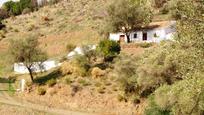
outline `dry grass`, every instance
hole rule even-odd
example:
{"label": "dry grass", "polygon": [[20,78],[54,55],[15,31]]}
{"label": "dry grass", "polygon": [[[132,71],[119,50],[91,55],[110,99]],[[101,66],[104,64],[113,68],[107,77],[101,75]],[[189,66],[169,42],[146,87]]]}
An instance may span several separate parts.
{"label": "dry grass", "polygon": [[97,31],[100,26],[102,20],[100,19],[104,17],[104,10],[108,3],[107,0],[101,0],[97,1],[93,0],[85,0],[81,1],[77,0],[72,0],[68,2],[62,2],[55,5],[48,6],[42,7],[39,11],[28,14],[22,15],[15,17],[10,18],[3,21],[6,25],[6,29],[0,32],[4,34],[2,39],[0,35],[1,42],[0,40],[0,74],[3,75],[12,71],[12,63],[10,63],[11,58],[9,58],[7,50],[8,50],[8,41],[11,39],[22,38],[29,35],[34,34],[41,36],[39,40],[40,42],[40,46],[43,50],[47,52],[50,57],[61,57],[67,54],[66,49],[67,44],[79,45],[88,44],[95,44],[99,41],[100,37]]}
{"label": "dry grass", "polygon": [[15,106],[8,105],[4,104],[0,104],[0,111],[1,115],[32,115],[30,114],[35,115],[49,115],[47,113],[36,111],[31,109],[23,108]]}
{"label": "dry grass", "polygon": [[45,37],[40,38],[40,43],[41,43],[40,47],[44,50],[47,51],[48,55],[52,57],[58,56],[67,53],[66,48],[67,44],[72,44],[78,46],[88,44],[96,44],[99,40],[99,35],[94,31],[90,29],[83,29],[85,30],[70,32],[64,33],[57,35],[52,35]]}

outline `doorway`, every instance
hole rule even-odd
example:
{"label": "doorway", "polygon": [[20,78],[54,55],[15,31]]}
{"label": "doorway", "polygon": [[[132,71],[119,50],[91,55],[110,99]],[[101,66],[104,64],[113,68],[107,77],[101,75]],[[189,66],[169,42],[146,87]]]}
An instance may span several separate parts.
{"label": "doorway", "polygon": [[119,40],[119,42],[125,42],[125,35],[120,35]]}
{"label": "doorway", "polygon": [[143,32],[143,41],[147,41],[147,32]]}

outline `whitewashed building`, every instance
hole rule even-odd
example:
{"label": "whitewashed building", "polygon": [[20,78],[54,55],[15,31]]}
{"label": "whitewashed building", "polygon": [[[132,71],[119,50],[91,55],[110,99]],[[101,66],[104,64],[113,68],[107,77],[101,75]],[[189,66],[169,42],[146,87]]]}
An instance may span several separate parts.
{"label": "whitewashed building", "polygon": [[[34,63],[31,69],[32,69],[32,71],[37,73],[40,72],[47,71],[53,68],[57,67],[61,65],[60,63],[56,63],[55,61],[51,60],[50,61],[46,61],[42,63],[38,62]],[[23,63],[15,63],[14,66],[14,72],[16,72],[18,74],[24,74],[29,73],[28,69],[26,67]]]}
{"label": "whitewashed building", "polygon": [[[164,21],[160,22],[153,22],[149,24],[149,26],[138,29],[137,29],[134,31],[130,32],[130,37],[129,35],[130,41],[131,42],[159,42],[163,40],[172,39],[174,34],[176,33],[176,21]],[[112,33],[109,35],[109,39],[111,40],[118,41],[123,41],[128,42],[127,37],[124,33],[118,32],[120,33]]]}

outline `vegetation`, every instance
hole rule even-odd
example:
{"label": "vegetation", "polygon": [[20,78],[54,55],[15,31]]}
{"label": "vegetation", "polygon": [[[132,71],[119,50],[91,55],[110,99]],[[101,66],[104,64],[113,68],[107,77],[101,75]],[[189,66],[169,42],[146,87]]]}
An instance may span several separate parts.
{"label": "vegetation", "polygon": [[[151,22],[152,16],[151,6],[149,5],[147,0],[142,1],[140,0],[115,0],[108,8],[107,13],[108,11],[108,17],[107,15],[105,30],[107,30],[103,33],[118,32],[123,32],[125,33],[127,37],[127,41],[130,42],[129,35],[130,34],[129,32],[137,28],[141,28],[142,26],[147,25]],[[109,32],[106,32],[107,31]]]}
{"label": "vegetation", "polygon": [[118,53],[119,55],[120,49],[121,51],[120,47],[119,43],[118,43],[115,41],[105,40],[104,40],[100,41],[100,42],[97,49],[98,49],[99,53],[100,51],[104,57],[104,58],[108,58],[116,56]]}
{"label": "vegetation", "polygon": [[[148,113],[149,111],[153,112],[157,112],[162,110],[168,113],[176,115],[182,114],[203,114],[203,85],[204,85],[203,78],[204,63],[203,62],[203,33],[201,32],[204,28],[203,23],[203,10],[203,5],[202,1],[197,1],[191,0],[180,2],[181,1],[173,0],[175,7],[172,12],[174,17],[175,15],[177,20],[178,26],[178,36],[176,40],[177,42],[169,46],[172,49],[162,48],[165,52],[170,51],[171,53],[165,55],[171,57],[167,58],[170,61],[168,62],[165,61],[166,65],[167,63],[173,65],[176,70],[170,73],[174,75],[169,74],[171,79],[177,76],[178,82],[172,82],[168,85],[162,86],[156,90],[153,96],[152,103],[150,102],[149,107],[146,111]],[[167,70],[173,70],[173,68]]]}
{"label": "vegetation", "polygon": [[[166,12],[171,13],[172,17],[177,20],[177,34],[173,40],[159,43],[160,44],[144,43],[134,44],[138,49],[138,45],[141,49],[146,48],[142,55],[131,55],[124,53],[123,48],[121,52],[120,44],[116,42],[108,40],[101,40],[98,44],[97,51],[92,50],[90,51],[86,45],[83,45],[85,55],[79,55],[63,62],[59,70],[52,71],[47,75],[40,75],[34,80],[42,85],[37,89],[38,95],[46,95],[46,90],[43,85],[47,85],[51,87],[59,83],[56,88],[62,89],[67,87],[61,87],[61,81],[66,82],[62,85],[69,85],[71,90],[71,96],[73,96],[83,88],[87,95],[90,95],[85,91],[91,91],[91,95],[95,96],[95,92],[106,95],[117,96],[118,101],[131,102],[139,107],[148,101],[144,114],[149,115],[204,115],[204,109],[204,63],[203,58],[204,54],[203,21],[204,8],[203,1],[187,0],[179,1],[181,0],[153,0],[155,8]],[[98,15],[92,17],[92,13],[86,14],[94,9],[90,9],[85,5],[93,2],[98,5],[98,1],[91,1],[89,2],[75,2],[86,8],[83,12],[75,12],[76,7],[71,5],[70,9],[62,8],[64,10],[57,10],[53,14],[60,16],[59,20],[49,13],[48,16],[39,17],[33,14],[34,19],[43,19],[42,24],[34,23],[27,28],[30,32],[41,32],[42,36],[41,42],[46,39],[46,35],[55,32],[65,33],[61,38],[55,36],[41,44],[40,48],[36,38],[30,38],[11,41],[10,49],[16,62],[22,62],[30,67],[32,62],[43,61],[47,58],[40,49],[46,48],[53,45],[58,44],[58,47],[51,48],[51,52],[57,53],[52,49],[61,49],[62,44],[65,51],[71,51],[77,44],[95,43],[93,40],[97,34],[86,34],[89,33],[94,33],[97,28],[101,23],[99,23],[104,16]],[[122,32],[129,31],[136,28],[144,26],[150,22],[152,17],[151,7],[148,2],[137,2],[140,0],[119,0],[108,7],[108,17],[106,21],[108,26],[106,26],[107,32],[122,31]],[[83,31],[86,27],[93,28],[89,31]],[[54,27],[48,32],[42,30]],[[57,38],[57,43],[52,41],[53,38]],[[21,29],[12,26],[13,30],[18,29],[22,31]],[[70,35],[70,39],[61,39]],[[84,42],[82,41],[86,38],[91,38]],[[43,28],[38,31],[34,28]],[[103,8],[96,10],[98,13]],[[29,19],[24,22],[29,24]],[[69,41],[68,46],[65,41]],[[82,94],[75,96],[78,98]],[[58,22],[56,27],[54,23]],[[103,98],[101,94],[99,99]],[[59,31],[54,28],[58,27]],[[49,92],[53,95],[56,93]],[[58,94],[62,93],[59,90]],[[67,14],[63,15],[65,11]],[[72,32],[75,34],[68,34]],[[64,20],[66,24],[62,22]],[[33,85],[27,87],[33,87]],[[48,88],[52,90],[53,88]]]}
{"label": "vegetation", "polygon": [[19,39],[11,40],[10,44],[10,48],[9,48],[15,62],[21,62],[25,65],[28,70],[32,81],[34,81],[33,75],[34,69],[33,71],[34,66],[38,65],[40,66],[38,67],[43,69],[42,62],[46,60],[47,58],[46,54],[39,49],[38,44],[38,39],[36,37],[32,36],[29,37],[24,39]]}
{"label": "vegetation", "polygon": [[49,80],[48,80],[46,84],[50,87],[54,86],[57,82],[56,79],[51,79]]}
{"label": "vegetation", "polygon": [[46,91],[47,90],[41,87],[38,87],[37,92],[38,95],[45,95]]}

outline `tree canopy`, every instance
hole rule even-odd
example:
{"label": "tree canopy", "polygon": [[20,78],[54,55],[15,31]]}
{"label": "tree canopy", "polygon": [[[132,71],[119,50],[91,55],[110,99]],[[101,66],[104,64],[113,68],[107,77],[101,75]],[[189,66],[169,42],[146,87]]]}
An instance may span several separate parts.
{"label": "tree canopy", "polygon": [[33,82],[33,74],[32,76],[33,71],[32,69],[35,63],[38,62],[42,62],[46,60],[47,59],[47,55],[43,52],[41,50],[38,46],[39,45],[38,40],[36,37],[32,36],[27,38],[21,39],[19,39],[11,40],[10,45],[10,49],[11,55],[12,55],[15,62],[22,62],[27,68],[30,74],[31,79]]}
{"label": "tree canopy", "polygon": [[129,35],[128,33],[136,28],[139,28],[148,24],[151,22],[152,16],[151,5],[149,5],[147,1],[137,0],[117,0],[113,2],[112,3],[107,9],[108,15],[105,21],[106,23],[105,25],[106,31],[111,32],[122,32],[126,33],[127,37],[129,37]]}

